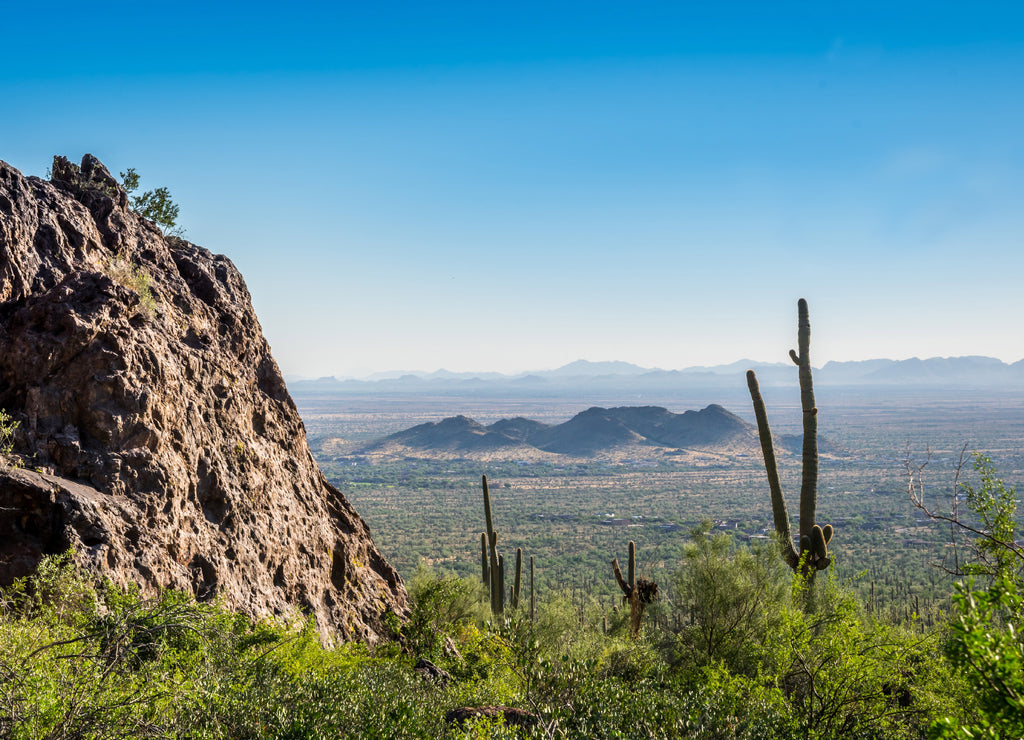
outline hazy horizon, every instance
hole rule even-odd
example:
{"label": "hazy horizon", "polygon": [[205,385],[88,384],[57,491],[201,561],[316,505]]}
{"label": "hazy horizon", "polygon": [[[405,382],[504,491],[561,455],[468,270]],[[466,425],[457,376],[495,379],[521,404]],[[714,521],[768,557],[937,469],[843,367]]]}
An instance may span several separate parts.
{"label": "hazy horizon", "polygon": [[1011,363],[1023,357],[1024,193],[1024,9],[1015,5],[724,3],[429,3],[353,4],[179,3],[172,8],[116,2],[97,7],[65,2],[14,5],[4,11],[10,32],[1,77],[0,158],[28,174],[44,175],[53,155],[96,155],[115,173],[134,167],[145,189],[166,185],[180,208],[187,239],[231,258],[241,269],[278,363],[288,376],[359,376],[409,367],[513,373],[590,358],[616,358],[646,367],[675,368],[727,364],[745,356],[783,363],[796,338],[796,300],[808,299],[812,324],[811,362],[984,354]]}
{"label": "hazy horizon", "polygon": [[[588,358],[577,358],[576,360],[554,367],[536,367],[520,370],[504,371],[477,368],[473,369],[457,370],[447,367],[428,369],[393,368],[370,371],[361,375],[342,375],[337,373],[322,375],[312,375],[297,373],[284,373],[287,381],[303,381],[333,378],[340,380],[368,380],[379,379],[384,377],[395,378],[405,375],[413,375],[424,376],[448,373],[459,375],[475,374],[488,375],[494,374],[509,377],[521,376],[536,373],[549,373],[577,363],[604,364],[627,364],[641,369],[646,372],[665,372],[693,370],[703,368],[717,368],[749,363],[752,367],[772,365],[783,366],[793,366],[789,359],[771,361],[752,358],[741,358],[728,362],[712,365],[693,365],[682,367],[649,367],[623,360],[592,360]],[[929,357],[884,358],[873,357],[847,361],[841,360],[832,360],[821,362],[812,362],[812,367],[818,371],[831,362],[868,362],[878,360],[887,360],[897,362],[912,360],[956,359],[968,357],[981,357],[998,360],[1005,365],[1011,365],[1024,359],[1008,360],[988,355],[938,355]]]}

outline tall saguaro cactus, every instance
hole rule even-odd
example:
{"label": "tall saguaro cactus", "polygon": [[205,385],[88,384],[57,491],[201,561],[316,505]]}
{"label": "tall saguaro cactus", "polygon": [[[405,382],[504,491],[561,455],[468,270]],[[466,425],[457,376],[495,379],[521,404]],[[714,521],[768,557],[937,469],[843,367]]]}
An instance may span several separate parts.
{"label": "tall saguaro cactus", "polygon": [[503,574],[497,550],[497,534],[494,529],[491,508],[489,490],[485,474],[482,478],[482,485],[485,510],[486,534],[488,546],[488,582],[492,615],[498,615],[503,612],[504,600],[504,583]]}
{"label": "tall saguaro cactus", "polygon": [[799,552],[795,548],[790,527],[789,517],[781,487],[771,433],[764,404],[754,370],[747,370],[747,381],[754,408],[770,491],[775,529],[778,534],[784,558],[792,569],[810,573],[827,568],[832,563],[826,548],[833,535],[832,525],[820,527],[815,523],[818,468],[817,428],[817,409],[815,405],[809,352],[810,326],[807,302],[801,298],[798,302],[798,351],[790,350],[790,357],[798,367],[803,426],[802,475],[800,499]]}
{"label": "tall saguaro cactus", "polygon": [[[481,534],[481,573],[483,581],[489,591],[492,615],[498,616],[503,614],[506,602],[504,557],[497,551],[497,533],[494,529],[489,489],[486,474],[482,478],[482,484],[485,512],[486,532]],[[508,596],[513,610],[518,608],[520,599],[523,549],[517,547],[516,554],[513,589]]]}

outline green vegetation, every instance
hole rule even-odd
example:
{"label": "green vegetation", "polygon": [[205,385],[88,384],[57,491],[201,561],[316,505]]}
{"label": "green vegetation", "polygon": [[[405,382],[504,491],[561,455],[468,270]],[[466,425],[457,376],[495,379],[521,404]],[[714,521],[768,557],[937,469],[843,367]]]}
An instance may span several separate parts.
{"label": "green vegetation", "polygon": [[[488,466],[495,520],[501,523],[503,541],[513,541],[535,558],[537,594],[554,590],[594,594],[609,607],[620,602],[622,593],[609,572],[609,560],[632,539],[639,549],[638,574],[665,585],[684,556],[689,531],[706,518],[714,520],[714,532],[727,533],[738,543],[770,543],[772,512],[763,503],[764,469],[759,460],[751,457],[725,466],[652,468],[630,465],[608,466],[596,461],[585,466],[505,463]],[[928,519],[913,508],[900,475],[900,462],[891,458],[830,461],[825,479],[833,521],[844,526],[843,547],[833,566],[839,579],[855,590],[875,616],[907,623],[916,617],[928,626],[943,623],[951,607],[949,579],[932,565],[945,550],[949,529]],[[464,522],[480,520],[480,464],[472,461],[431,461],[409,460],[373,464],[352,459],[334,462],[319,458],[329,478],[372,526],[376,543],[402,574],[411,574],[421,562],[481,580],[480,534],[467,535]]]}
{"label": "green vegetation", "polygon": [[[1016,541],[1017,490],[1005,485],[987,456],[975,452],[973,468],[979,479],[974,483],[961,479],[963,459],[957,469],[952,510],[947,514],[929,512],[930,516],[951,525],[954,555],[952,573],[967,579],[958,583],[946,649],[948,659],[965,677],[981,709],[980,714],[966,728],[948,720],[941,725],[941,737],[1024,737],[1024,549]],[[911,492],[916,503],[924,509],[919,467],[911,477]],[[961,510],[958,505],[961,498],[967,510]]]}
{"label": "green vegetation", "polygon": [[756,671],[765,641],[782,632],[785,620],[779,605],[786,603],[788,582],[776,548],[770,544],[738,549],[728,534],[711,532],[712,522],[707,520],[690,532],[691,541],[685,548],[685,566],[675,573],[672,582],[674,597],[678,610],[671,624],[671,630],[676,636],[672,657],[673,664],[697,669],[720,663],[739,673],[749,674]]}
{"label": "green vegetation", "polygon": [[[390,638],[377,645],[322,646],[316,626],[306,619],[255,621],[171,591],[146,599],[135,590],[93,583],[72,566],[70,555],[45,559],[35,574],[0,592],[0,736],[7,738],[291,738],[368,737],[421,738],[705,738],[920,738],[1019,737],[1024,731],[1024,654],[1020,560],[1014,543],[1016,494],[998,476],[988,459],[978,456],[974,476],[956,483],[966,493],[959,521],[966,566],[976,580],[956,587],[954,614],[932,629],[915,619],[904,625],[873,611],[830,570],[821,575],[792,573],[771,541],[746,545],[708,520],[693,527],[661,597],[647,606],[650,619],[634,631],[630,613],[592,592],[549,590],[538,599],[535,614],[513,607],[494,617],[480,576],[461,577],[420,566],[408,582],[412,608],[404,623],[392,618]],[[527,712],[527,726],[510,725],[501,717],[451,724],[445,715],[460,706],[512,706]],[[632,546],[628,583],[640,584],[643,568]],[[440,670],[435,676],[417,669],[424,659]],[[995,541],[1004,542],[1008,555],[993,551]]]}
{"label": "green vegetation", "polygon": [[975,589],[975,583],[959,584],[954,601],[956,611],[949,629],[947,657],[966,679],[982,711],[965,726],[958,726],[955,721],[943,720],[941,737],[1024,737],[1024,601],[1018,580],[998,576],[986,589]]}
{"label": "green vegetation", "polygon": [[140,177],[133,168],[128,168],[126,172],[119,173],[125,190],[129,195],[132,208],[139,214],[157,224],[166,235],[180,236],[184,233],[184,229],[177,225],[180,207],[172,201],[168,188],[162,187],[144,192],[140,195],[132,195],[139,187]]}
{"label": "green vegetation", "polygon": [[[64,557],[46,559],[36,574],[4,591],[0,623],[0,734],[8,738],[332,738],[336,737],[451,738],[625,738],[666,737],[773,738],[922,737],[990,716],[943,647],[941,633],[899,628],[872,618],[832,576],[812,584],[786,570],[771,546],[753,551],[698,532],[677,574],[675,594],[651,607],[660,613],[632,640],[626,613],[554,592],[541,599],[533,622],[519,612],[485,623],[489,610],[479,580],[420,569],[410,581],[411,614],[388,641],[371,648],[357,643],[325,648],[310,621],[254,621],[168,591],[153,599],[108,584],[92,585]],[[447,723],[445,714],[459,706],[513,706],[533,714],[533,725],[521,728],[491,718],[462,726]],[[425,658],[448,674],[428,679],[414,669]]]}
{"label": "green vegetation", "polygon": [[1015,542],[1017,498],[1016,489],[1006,486],[995,470],[990,457],[975,452],[973,467],[979,478],[977,485],[967,481],[958,481],[967,509],[977,523],[960,518],[955,520],[954,545],[957,532],[967,533],[967,561],[958,561],[959,575],[981,576],[1010,585],[1024,585],[1024,549]]}
{"label": "green vegetation", "polygon": [[151,289],[152,278],[144,268],[134,265],[122,254],[118,254],[106,261],[106,271],[109,277],[119,284],[136,292],[139,297],[138,312],[152,318],[156,311],[156,302]]}
{"label": "green vegetation", "polygon": [[14,421],[8,412],[4,409],[0,409],[0,464],[5,464],[7,456],[9,456],[13,449],[14,439],[14,434],[20,422]]}
{"label": "green vegetation", "polygon": [[[620,712],[644,689],[644,707],[666,697],[713,695],[715,717],[735,711],[729,727],[702,725],[707,736],[878,737],[1018,737],[1024,735],[1020,698],[1024,697],[1021,582],[1024,554],[1015,541],[1016,491],[1000,479],[988,457],[977,457],[973,473],[942,452],[934,458],[957,481],[946,497],[929,492],[930,502],[948,501],[957,518],[916,510],[904,487],[893,484],[899,462],[890,451],[899,447],[884,439],[876,442],[877,455],[830,461],[826,480],[835,521],[845,523],[843,552],[813,585],[797,572],[795,584],[771,539],[759,536],[772,522],[752,511],[749,502],[757,488],[757,461],[705,468],[627,465],[495,463],[507,492],[498,501],[513,536],[535,551],[546,575],[535,630],[540,635],[553,608],[573,616],[577,631],[542,644],[559,645],[569,660],[598,660],[594,669],[604,681],[616,676]],[[385,523],[386,538],[403,531],[396,504],[417,510],[419,526],[430,531],[431,548],[417,551],[414,537],[386,541],[386,549],[429,557],[468,574],[480,561],[460,554],[475,549],[474,537],[455,526],[450,543],[430,515],[435,506],[458,522],[473,462],[407,460],[373,464],[363,461],[327,468],[357,506]],[[608,589],[606,552],[614,548],[622,530],[609,521],[621,521],[649,556],[636,570],[656,574],[667,587],[632,647],[614,648],[607,642],[629,634],[629,619]],[[1002,417],[978,416],[963,427],[976,435],[999,433],[1003,463],[1019,469],[1020,459],[1013,427],[992,425]],[[881,427],[873,416],[837,420],[846,432],[866,436]],[[974,576],[976,584],[961,586],[935,566],[943,553],[956,552],[952,576]],[[665,734],[698,735],[689,724],[675,725],[658,706]],[[716,521],[692,521],[700,513],[714,514]],[[416,479],[420,485],[406,490],[402,481]],[[388,483],[355,483],[373,476]],[[932,431],[935,416],[921,416]],[[692,530],[685,541],[679,523]],[[957,522],[951,543],[949,523]]]}

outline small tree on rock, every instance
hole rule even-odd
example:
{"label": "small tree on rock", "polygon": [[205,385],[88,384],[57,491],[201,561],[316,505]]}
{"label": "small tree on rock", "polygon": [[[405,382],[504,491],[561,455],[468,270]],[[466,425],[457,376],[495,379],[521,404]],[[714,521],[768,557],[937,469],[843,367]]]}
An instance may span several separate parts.
{"label": "small tree on rock", "polygon": [[181,236],[185,230],[176,224],[179,213],[179,206],[172,201],[168,188],[162,187],[144,192],[140,195],[131,195],[138,189],[140,177],[132,167],[125,172],[120,173],[124,189],[129,194],[132,207],[139,214],[157,224],[165,235]]}

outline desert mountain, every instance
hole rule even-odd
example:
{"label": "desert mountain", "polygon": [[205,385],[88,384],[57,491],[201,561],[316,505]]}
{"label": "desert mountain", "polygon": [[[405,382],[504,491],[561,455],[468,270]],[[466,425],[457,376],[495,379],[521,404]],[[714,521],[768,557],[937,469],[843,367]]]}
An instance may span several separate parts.
{"label": "desert mountain", "polygon": [[497,432],[513,439],[519,442],[527,442],[532,437],[550,426],[543,423],[521,417],[516,417],[512,419],[503,419],[487,427],[490,431]]}
{"label": "desert mountain", "polygon": [[19,420],[14,447],[21,469],[0,464],[0,583],[30,572],[43,555],[73,549],[80,564],[119,583],[136,582],[148,594],[162,588],[183,589],[253,615],[313,613],[325,636],[376,639],[386,611],[404,612],[407,597],[400,578],[375,547],[366,524],[318,469],[307,445],[304,428],[260,328],[246,285],[231,260],[165,234],[130,209],[126,193],[98,160],[87,154],[79,166],[56,157],[51,181],[26,176],[0,161],[0,406]]}
{"label": "desert mountain", "polygon": [[515,439],[500,432],[492,430],[467,417],[461,415],[447,418],[435,423],[425,423],[389,436],[386,441],[423,450],[481,451],[518,445]]}
{"label": "desert mountain", "polygon": [[364,448],[364,454],[402,448],[426,451],[467,453],[502,450],[515,454],[531,448],[546,452],[581,457],[588,457],[620,449],[638,446],[725,452],[755,452],[759,447],[755,428],[716,403],[701,410],[677,414],[657,406],[604,408],[592,407],[559,425],[549,425],[523,418],[503,419],[487,427],[464,416],[447,418],[439,422],[422,424],[386,437]]}
{"label": "desert mountain", "polygon": [[[798,385],[796,369],[791,362],[762,362],[743,360],[725,365],[691,367],[680,370],[647,369],[624,362],[589,362],[580,360],[556,369],[520,375],[503,375],[495,373],[409,373],[402,375],[383,373],[362,380],[326,378],[294,381],[291,386],[298,393],[350,394],[389,392],[432,392],[470,396],[563,395],[586,389],[592,392],[667,395],[697,389],[746,390],[745,371],[754,368],[762,387]],[[968,356],[961,357],[896,360],[880,359],[827,363],[813,372],[816,387],[836,387],[964,389],[982,388],[1017,389],[1024,387],[1024,360],[1009,364],[990,357]]]}
{"label": "desert mountain", "polygon": [[576,415],[568,421],[541,431],[531,436],[527,442],[533,446],[546,451],[571,455],[590,456],[602,451],[644,443],[645,437],[632,429],[614,412],[618,409],[605,409],[593,407]]}

